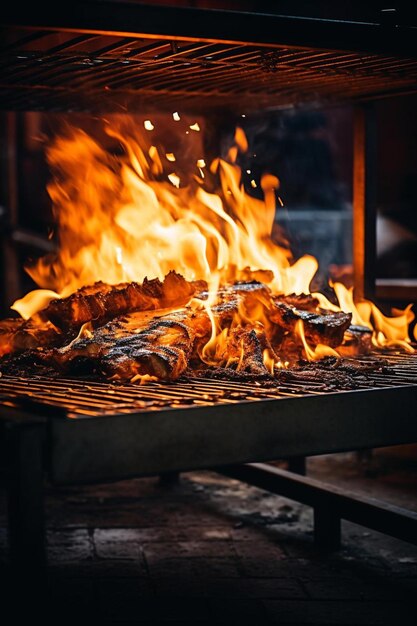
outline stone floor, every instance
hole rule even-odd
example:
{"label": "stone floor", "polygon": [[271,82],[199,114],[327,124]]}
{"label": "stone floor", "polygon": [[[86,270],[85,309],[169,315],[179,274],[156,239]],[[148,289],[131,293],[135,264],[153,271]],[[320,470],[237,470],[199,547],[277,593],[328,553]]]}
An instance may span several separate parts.
{"label": "stone floor", "polygon": [[[3,587],[3,624],[20,624],[19,615],[56,624],[129,624],[294,625],[374,625],[406,626],[417,623],[417,547],[352,524],[343,523],[343,549],[329,556],[318,553],[312,542],[312,516],[309,508],[209,472],[183,474],[179,484],[170,488],[161,486],[156,478],[140,479],[83,488],[49,489],[47,498],[49,567],[46,581],[39,584],[41,591],[31,594],[37,581],[27,581]],[[308,459],[308,474],[412,509],[417,510],[417,455],[415,447],[399,447],[376,451],[371,461],[361,462],[354,453]],[[2,570],[7,580],[5,514],[3,505],[0,519]],[[11,600],[12,616],[4,612],[7,599]]]}

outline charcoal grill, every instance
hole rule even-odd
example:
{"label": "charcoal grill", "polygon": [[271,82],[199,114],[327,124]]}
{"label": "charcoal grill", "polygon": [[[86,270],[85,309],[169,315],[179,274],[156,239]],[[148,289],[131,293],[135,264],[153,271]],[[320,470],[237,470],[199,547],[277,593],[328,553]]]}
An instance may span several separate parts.
{"label": "charcoal grill", "polygon": [[[45,562],[43,488],[45,476],[56,486],[210,468],[306,502],[315,508],[315,536],[321,545],[332,549],[339,544],[341,516],[411,541],[417,537],[415,514],[321,486],[308,478],[250,463],[412,442],[417,442],[417,357],[413,354],[388,354],[389,371],[355,379],[355,389],[343,390],[305,379],[283,381],[275,388],[237,382],[201,379],[170,384],[152,383],[146,386],[113,385],[77,379],[2,376],[0,380],[0,431],[6,481],[9,488],[9,525],[12,562],[27,567],[28,553],[37,565]],[[129,2],[73,2],[68,6],[22,6],[17,0],[3,9],[0,55],[0,109],[8,111],[68,111],[113,112],[180,109],[220,118],[302,103],[354,103],[356,107],[354,154],[354,249],[356,293],[372,297],[372,269],[375,256],[374,143],[372,102],[379,98],[417,93],[417,48],[413,27],[385,19],[321,20],[297,16],[154,6]],[[11,182],[16,166],[7,164],[9,220],[18,241],[15,189]],[[16,259],[8,247],[6,258],[10,276]]]}

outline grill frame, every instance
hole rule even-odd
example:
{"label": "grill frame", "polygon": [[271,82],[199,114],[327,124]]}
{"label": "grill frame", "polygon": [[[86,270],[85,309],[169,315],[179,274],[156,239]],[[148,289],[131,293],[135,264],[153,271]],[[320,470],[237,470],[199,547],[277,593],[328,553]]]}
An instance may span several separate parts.
{"label": "grill frame", "polygon": [[[26,567],[44,562],[43,478],[60,485],[107,480],[165,472],[213,467],[229,464],[373,447],[417,441],[417,397],[415,384],[325,394],[207,406],[101,415],[85,419],[70,419],[55,407],[9,398],[0,411],[0,446],[7,458],[6,479],[9,485],[9,515],[11,554],[16,564]],[[70,37],[72,52],[90,36],[103,40],[111,33],[119,39],[116,45],[141,36],[148,43],[169,45],[173,57],[178,56],[182,41],[191,46],[222,44],[224,54],[235,46],[256,47],[260,65],[269,81],[278,74],[283,55],[304,55],[304,59],[328,53],[327,64],[340,58],[356,59],[360,66],[366,59],[391,66],[392,74],[384,84],[363,90],[360,82],[368,84],[372,74],[342,73],[338,92],[328,102],[361,102],[417,90],[416,81],[404,84],[394,72],[398,58],[415,69],[417,53],[414,29],[392,24],[347,22],[239,12],[162,7],[122,2],[76,2],[62,6],[25,5],[17,1],[4,8],[2,22],[11,34],[22,28],[36,38],[40,31],[57,31]],[[46,85],[30,85],[17,81],[3,84],[0,102],[3,110],[110,110],[111,104],[121,111],[140,95],[135,91],[131,94],[118,90],[106,100],[105,85],[82,101],[80,90],[52,89]],[[325,77],[333,74],[316,68],[319,80],[311,92],[302,92],[296,80],[282,93],[257,94],[250,100],[250,92],[218,95],[207,90],[196,94],[158,90],[169,110],[185,100],[189,109],[224,112],[228,107],[235,114],[271,106],[294,106],[301,102],[326,102]],[[355,199],[356,283],[361,295],[365,292],[365,280],[373,246],[370,234],[373,222],[368,167],[367,110],[358,110],[355,151]],[[53,51],[41,50],[30,58],[26,76],[48,56],[46,77],[53,80],[54,62],[60,81],[65,63],[71,68],[72,58],[58,42]],[[136,103],[142,108],[154,103],[155,93],[149,88]],[[108,60],[117,67],[113,79],[118,79],[124,61],[130,60],[124,56]],[[18,45],[14,50],[3,51],[3,61],[9,65],[11,52],[16,58],[22,50]],[[87,56],[86,68],[109,57]],[[348,78],[358,91],[348,93]],[[296,76],[302,78],[305,64]],[[40,74],[32,71],[31,81]],[[15,57],[15,70],[20,66]]]}
{"label": "grill frame", "polygon": [[[189,404],[190,391],[187,386],[194,383],[151,383],[143,388],[133,385],[118,386],[79,381],[72,379],[52,381],[47,378],[27,379],[0,378],[0,418],[20,420],[20,415],[27,413],[42,419],[47,431],[45,465],[50,480],[57,485],[85,483],[219,466],[229,463],[241,463],[337,452],[413,442],[417,441],[417,354],[388,355],[393,374],[371,374],[369,381],[363,380],[356,390],[333,392],[313,385],[306,391],[307,381],[280,385],[279,391],[258,387],[259,399],[254,399],[254,393],[249,385],[222,381],[196,382],[192,396],[197,386],[216,395],[222,386],[230,392],[218,400],[205,399],[197,389],[197,404]],[[89,387],[107,395],[107,400],[117,394],[129,394],[130,400],[121,404],[118,400],[106,410],[88,410],[89,415],[76,415],[70,406],[78,392],[68,390],[68,384],[79,387],[86,384],[84,399],[90,394],[90,405],[94,403]],[[132,398],[139,400],[154,393],[169,396],[164,405],[136,407]],[[19,384],[28,389],[33,398],[34,388],[38,383],[45,393],[27,402],[27,394],[18,388]],[[53,406],[53,385],[57,386],[65,396]],[[237,390],[241,394],[238,399],[229,395]],[[180,404],[173,404],[173,398],[179,397]]]}
{"label": "grill frame", "polygon": [[64,110],[104,112],[154,108],[158,98],[158,108],[172,111],[180,106],[194,112],[227,111],[241,113],[303,103],[354,102],[417,91],[417,48],[411,27],[386,23],[337,21],[252,12],[146,5],[121,2],[75,2],[67,13],[52,7],[26,7],[22,11],[18,2],[7,7],[2,22],[8,42],[0,51],[3,67],[0,104],[3,109],[24,110]]}
{"label": "grill frame", "polygon": [[[86,419],[63,418],[44,406],[42,412],[10,406],[9,400],[0,409],[0,458],[5,459],[4,474],[8,491],[8,514],[10,557],[13,568],[38,574],[46,565],[44,502],[45,476],[53,484],[62,486],[108,481],[159,474],[163,476],[196,469],[211,469],[314,506],[315,543],[324,550],[337,549],[340,545],[340,521],[342,517],[409,541],[416,541],[417,515],[374,501],[360,501],[351,493],[307,479],[301,482],[292,472],[273,472],[258,462],[284,458],[295,459],[305,456],[417,442],[417,380],[414,384],[310,395],[299,397],[175,409],[168,409],[118,415],[103,415]],[[247,465],[255,460],[259,465]]]}

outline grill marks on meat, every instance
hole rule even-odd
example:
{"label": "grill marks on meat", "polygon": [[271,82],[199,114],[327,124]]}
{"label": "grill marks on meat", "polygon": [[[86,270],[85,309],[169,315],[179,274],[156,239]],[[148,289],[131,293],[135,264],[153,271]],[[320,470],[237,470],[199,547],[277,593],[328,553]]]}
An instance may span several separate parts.
{"label": "grill marks on meat", "polygon": [[61,330],[66,331],[77,329],[87,322],[91,322],[98,327],[116,316],[139,310],[144,311],[167,307],[184,305],[196,294],[207,289],[207,284],[203,281],[188,282],[181,275],[172,270],[167,275],[162,283],[159,279],[148,280],[146,277],[142,284],[134,282],[117,284],[113,286],[98,282],[93,285],[82,288],[66,298],[53,300],[39,314],[42,320],[51,322]]}
{"label": "grill marks on meat", "polygon": [[188,365],[196,338],[210,332],[210,320],[204,310],[195,312],[191,309],[181,309],[176,311],[142,312],[119,318],[94,331],[91,337],[78,339],[66,347],[49,351],[43,355],[44,362],[51,364],[66,373],[82,372],[86,373],[97,372],[113,379],[128,381],[136,376],[150,375],[162,379],[174,380],[184,372]]}
{"label": "grill marks on meat", "polygon": [[[130,380],[137,375],[150,375],[162,379],[176,380],[186,369],[188,365],[198,327],[198,321],[193,316],[186,313],[179,312],[164,316],[156,320],[135,335],[117,340],[105,354],[101,362],[102,369],[107,375],[120,380]],[[192,321],[196,321],[195,326]]]}

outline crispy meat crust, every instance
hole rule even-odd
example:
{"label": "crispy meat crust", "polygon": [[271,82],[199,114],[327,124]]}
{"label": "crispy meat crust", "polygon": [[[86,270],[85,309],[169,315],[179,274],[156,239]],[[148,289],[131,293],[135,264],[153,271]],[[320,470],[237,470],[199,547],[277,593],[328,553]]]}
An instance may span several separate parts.
{"label": "crispy meat crust", "polygon": [[190,309],[182,309],[174,311],[140,312],[119,318],[94,331],[90,337],[77,339],[67,346],[45,352],[40,358],[46,363],[66,373],[87,372],[95,372],[117,380],[128,381],[138,375],[142,376],[147,374],[162,379],[174,380],[184,372],[188,365],[195,339],[203,334],[207,335],[210,330],[210,321],[205,311],[194,312]]}
{"label": "crispy meat crust", "polygon": [[275,301],[273,307],[270,312],[270,320],[287,330],[293,330],[297,321],[302,320],[304,324],[304,331],[307,339],[316,344],[320,343],[326,345],[333,347],[337,347],[342,343],[345,332],[350,325],[352,317],[352,313],[337,312],[333,312],[329,314],[324,314],[308,311],[304,311],[282,301]]}
{"label": "crispy meat crust", "polygon": [[73,330],[90,321],[96,326],[100,326],[116,316],[135,311],[145,311],[174,306],[182,306],[198,293],[207,289],[207,284],[203,281],[188,282],[181,275],[171,270],[167,275],[162,283],[159,279],[148,280],[146,277],[142,284],[134,282],[117,284],[113,286],[100,282],[81,289],[66,298],[53,300],[39,314],[42,320],[51,322],[63,331]]}

